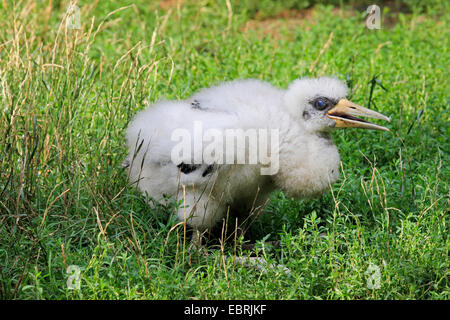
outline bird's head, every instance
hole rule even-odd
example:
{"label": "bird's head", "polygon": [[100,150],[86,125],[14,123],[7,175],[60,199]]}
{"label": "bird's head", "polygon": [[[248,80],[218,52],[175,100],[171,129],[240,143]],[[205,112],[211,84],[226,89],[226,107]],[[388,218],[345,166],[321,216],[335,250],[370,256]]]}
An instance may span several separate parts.
{"label": "bird's head", "polygon": [[336,128],[348,127],[380,130],[389,131],[386,127],[374,124],[358,117],[367,117],[391,121],[389,118],[375,111],[360,106],[346,99],[348,88],[343,82],[335,78],[325,77],[319,78],[303,78],[296,80],[291,84],[286,93],[284,99],[289,112],[295,119],[301,123],[305,130],[311,133],[315,133],[328,132]]}

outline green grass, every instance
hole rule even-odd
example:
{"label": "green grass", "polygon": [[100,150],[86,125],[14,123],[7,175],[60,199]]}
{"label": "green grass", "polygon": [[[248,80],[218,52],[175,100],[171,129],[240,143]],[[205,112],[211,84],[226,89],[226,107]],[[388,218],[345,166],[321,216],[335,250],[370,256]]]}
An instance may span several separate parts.
{"label": "green grass", "polygon": [[[95,5],[80,0],[82,30],[73,31],[60,27],[68,1],[24,1],[14,5],[6,0],[0,3],[0,238],[0,298],[7,299],[449,299],[449,128],[448,12],[398,14],[385,10],[382,17],[388,21],[381,30],[366,30],[362,14],[347,7],[316,6],[307,20],[286,17],[255,18],[254,2],[246,8],[243,1],[203,1],[161,6],[143,1],[125,1],[123,7],[108,1],[100,1]],[[389,133],[349,130],[336,131],[335,140],[342,154],[342,178],[321,198],[310,200],[293,200],[280,193],[274,194],[266,214],[252,224],[244,237],[208,247],[209,257],[189,251],[184,227],[171,214],[177,205],[170,198],[156,210],[150,209],[144,197],[127,184],[127,173],[119,167],[125,156],[124,131],[131,116],[159,98],[183,99],[205,86],[237,78],[260,78],[284,88],[298,76],[335,75],[351,84],[353,101],[368,105],[372,80],[375,76],[387,90],[375,85],[372,92],[371,107],[393,117]],[[248,241],[258,243],[256,253],[269,261],[287,266],[292,274],[271,270],[265,273],[233,263],[223,258],[243,253],[239,245]],[[68,290],[66,269],[71,264],[81,268],[81,290]],[[379,289],[368,289],[367,280],[373,275],[366,273],[370,265],[379,266],[381,276]],[[262,240],[281,240],[281,249],[267,245]],[[263,6],[264,17],[272,11]]]}

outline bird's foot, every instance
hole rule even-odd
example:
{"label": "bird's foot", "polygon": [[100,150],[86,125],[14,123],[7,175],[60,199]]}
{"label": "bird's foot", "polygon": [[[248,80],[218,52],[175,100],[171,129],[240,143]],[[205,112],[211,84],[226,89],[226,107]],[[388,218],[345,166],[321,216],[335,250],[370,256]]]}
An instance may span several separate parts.
{"label": "bird's foot", "polygon": [[291,273],[290,269],[285,266],[281,264],[268,264],[266,260],[262,257],[236,256],[231,257],[231,258],[235,264],[240,264],[244,266],[245,267],[252,267],[262,271],[263,273],[267,273],[268,270],[271,270],[280,271],[286,274],[291,274]]}

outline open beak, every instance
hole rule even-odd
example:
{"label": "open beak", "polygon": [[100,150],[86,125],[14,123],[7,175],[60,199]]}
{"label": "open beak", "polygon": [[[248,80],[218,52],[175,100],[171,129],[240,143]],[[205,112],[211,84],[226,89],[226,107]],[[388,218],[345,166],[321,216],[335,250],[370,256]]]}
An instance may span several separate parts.
{"label": "open beak", "polygon": [[372,110],[365,108],[354,103],[346,99],[341,99],[335,106],[326,113],[328,117],[336,122],[336,128],[350,127],[357,128],[373,129],[376,130],[389,131],[388,128],[371,123],[357,117],[368,117],[372,118],[381,119],[390,122],[390,118],[385,116],[382,114]]}

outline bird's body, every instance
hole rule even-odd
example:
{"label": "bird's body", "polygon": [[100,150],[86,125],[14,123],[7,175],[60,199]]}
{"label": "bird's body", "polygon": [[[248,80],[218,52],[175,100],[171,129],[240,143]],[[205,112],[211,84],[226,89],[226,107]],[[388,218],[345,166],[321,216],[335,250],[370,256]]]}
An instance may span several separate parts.
{"label": "bird's body", "polygon": [[[202,230],[212,227],[231,210],[250,212],[265,202],[272,191],[280,189],[295,197],[308,197],[320,194],[338,179],[340,159],[338,151],[332,140],[330,133],[339,121],[356,122],[351,118],[343,118],[336,113],[336,120],[332,120],[330,110],[347,95],[347,87],[336,78],[298,79],[286,90],[279,89],[265,82],[257,80],[237,80],[206,89],[183,101],[161,101],[137,114],[127,130],[127,142],[130,152],[127,159],[130,166],[130,179],[140,190],[156,200],[160,200],[165,194],[182,199],[184,204],[178,211],[178,217],[197,229]],[[256,133],[257,142],[266,136],[268,143],[266,161],[240,163],[236,155],[239,151],[239,144],[233,151],[232,161],[225,161],[230,151],[226,145],[226,139],[233,135],[246,139],[250,132]],[[174,151],[179,143],[173,133],[180,129],[190,135],[190,152],[174,161]],[[221,159],[215,152],[212,160],[206,161],[200,157],[208,147],[208,141],[210,147],[219,145],[224,151]],[[203,132],[214,132],[216,137],[222,135],[225,139],[202,138],[195,140],[200,128]],[[252,153],[249,141],[241,147],[247,161]],[[319,111],[323,103],[315,104],[322,96],[330,106]],[[273,172],[262,174],[267,167],[272,167]],[[261,156],[261,144],[256,155]]]}

